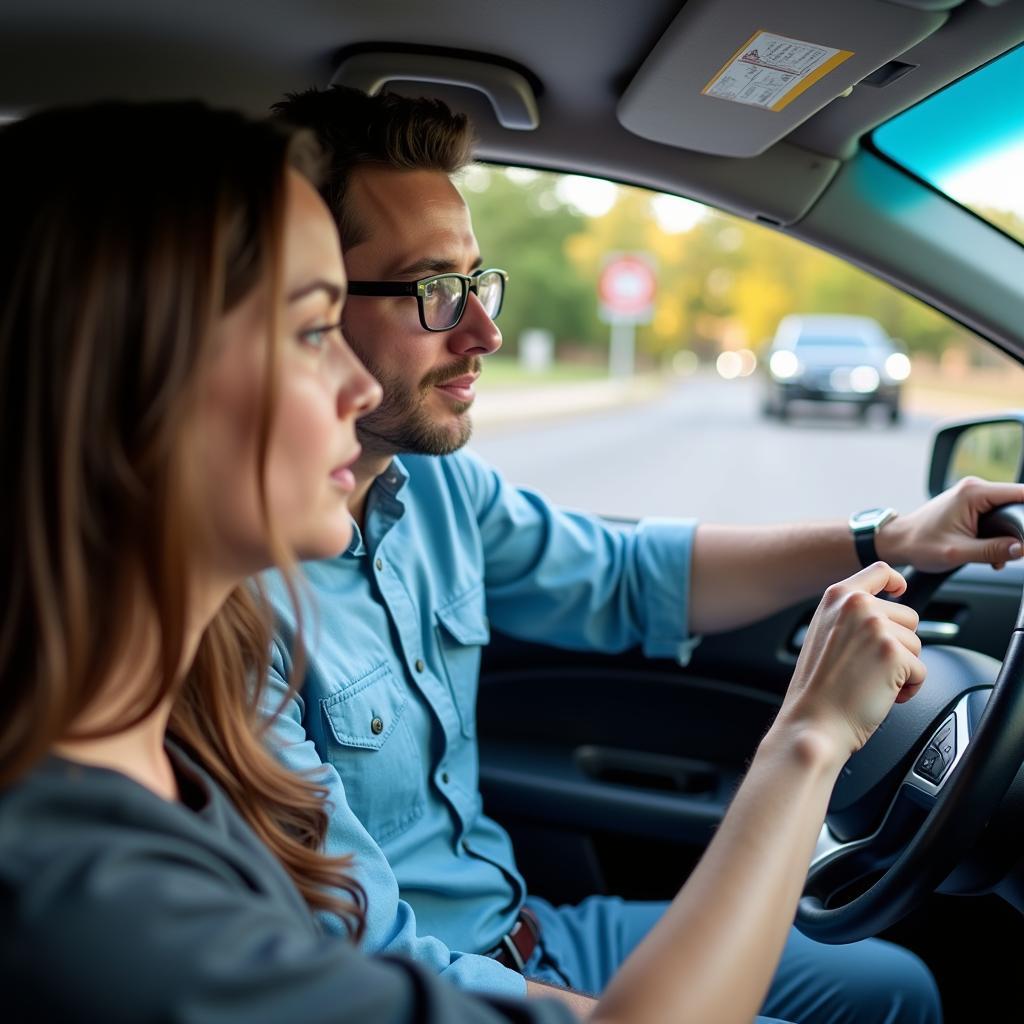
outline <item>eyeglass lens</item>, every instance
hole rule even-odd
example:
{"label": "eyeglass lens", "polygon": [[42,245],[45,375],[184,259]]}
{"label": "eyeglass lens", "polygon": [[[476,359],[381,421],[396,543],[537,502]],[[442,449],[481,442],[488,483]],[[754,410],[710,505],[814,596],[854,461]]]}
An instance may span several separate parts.
{"label": "eyeglass lens", "polygon": [[464,303],[464,297],[466,293],[466,283],[456,276],[441,276],[426,284],[423,293],[424,316],[429,327],[436,330],[443,330],[452,327],[460,317]]}
{"label": "eyeglass lens", "polygon": [[[455,275],[441,275],[425,285],[423,293],[424,316],[429,327],[435,330],[446,330],[454,326],[461,317],[468,295],[468,286],[466,281]],[[477,277],[477,295],[488,317],[496,316],[501,306],[504,282],[502,275],[496,272],[488,272]]]}
{"label": "eyeglass lens", "polygon": [[500,273],[491,271],[480,275],[477,281],[478,297],[488,316],[492,318],[496,317],[501,308],[504,285],[504,278]]}

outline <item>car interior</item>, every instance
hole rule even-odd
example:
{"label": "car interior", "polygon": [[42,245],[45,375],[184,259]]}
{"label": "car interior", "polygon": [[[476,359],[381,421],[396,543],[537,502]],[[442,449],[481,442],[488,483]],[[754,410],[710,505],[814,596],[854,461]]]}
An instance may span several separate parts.
{"label": "car interior", "polygon": [[[439,96],[475,121],[482,162],[587,175],[694,199],[832,253],[931,305],[1018,363],[1024,363],[1024,244],[944,192],[875,130],[1024,44],[1022,0],[629,0],[439,0],[435,3],[316,0],[145,0],[6,0],[0,9],[0,121],[57,103],[191,97],[261,115],[286,92],[332,83]],[[1016,649],[1024,567],[975,565],[941,579],[919,578],[915,591],[931,684],[851,764],[837,788],[797,921],[810,935],[838,943],[877,933],[916,950],[936,973],[948,1021],[976,1021],[1020,1001],[1014,970],[1024,942],[1024,666]],[[531,890],[554,901],[576,901],[595,891],[656,900],[674,895],[711,836],[788,683],[815,600],[733,633],[703,638],[686,665],[645,660],[638,650],[611,656],[557,650],[494,634],[483,661],[478,724],[485,809],[509,830]],[[777,55],[781,44],[810,68],[797,82],[776,80],[770,93],[742,96],[736,70],[754,48]],[[906,780],[928,750],[953,736],[953,770],[908,795]],[[995,99],[1024,139],[1020,81]],[[952,153],[967,124],[947,119],[936,131]],[[940,490],[949,444],[937,447],[933,479]],[[1024,529],[1011,515],[988,528]]]}

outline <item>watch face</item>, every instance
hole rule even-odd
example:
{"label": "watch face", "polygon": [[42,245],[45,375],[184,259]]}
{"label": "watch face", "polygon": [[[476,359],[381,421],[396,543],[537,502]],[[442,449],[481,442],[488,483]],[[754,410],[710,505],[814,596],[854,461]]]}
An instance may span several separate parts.
{"label": "watch face", "polygon": [[883,509],[879,507],[865,510],[855,514],[851,518],[851,523],[856,524],[869,524],[875,521],[882,513]]}

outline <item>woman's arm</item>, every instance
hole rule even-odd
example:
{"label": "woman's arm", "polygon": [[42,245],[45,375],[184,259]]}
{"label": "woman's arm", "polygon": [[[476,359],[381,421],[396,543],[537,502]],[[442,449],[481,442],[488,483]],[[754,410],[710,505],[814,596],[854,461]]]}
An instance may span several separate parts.
{"label": "woman's arm", "polygon": [[616,975],[590,1020],[604,1024],[714,1024],[749,1023],[762,1004],[788,934],[832,788],[847,757],[865,743],[895,701],[909,699],[924,679],[914,611],[873,596],[882,590],[899,594],[905,587],[902,577],[881,562],[828,589],[813,621],[779,717],[761,743],[749,771],[715,837],[698,866],[663,918]]}

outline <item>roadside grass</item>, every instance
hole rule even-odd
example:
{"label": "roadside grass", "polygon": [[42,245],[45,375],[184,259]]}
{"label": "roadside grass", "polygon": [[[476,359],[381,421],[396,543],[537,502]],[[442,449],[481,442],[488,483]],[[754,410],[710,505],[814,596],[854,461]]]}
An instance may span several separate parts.
{"label": "roadside grass", "polygon": [[[944,372],[937,367],[925,363],[916,365],[911,378],[904,387],[907,407],[920,411],[952,416],[990,413],[1002,410],[1024,409],[1024,369],[1011,365],[1001,368],[974,368],[955,374]],[[511,357],[490,357],[484,361],[481,385],[487,392],[520,391],[590,384],[608,380],[607,367],[600,365],[572,362],[557,362],[543,371],[529,371]],[[668,381],[671,375],[645,373],[640,377]],[[715,373],[709,365],[701,366],[701,373]]]}
{"label": "roadside grass", "polygon": [[928,409],[953,415],[977,414],[1024,409],[1024,369],[1014,365],[996,369],[973,369],[957,374],[948,374],[926,365],[916,367],[905,387],[909,406]]}
{"label": "roadside grass", "polygon": [[490,357],[484,361],[481,383],[489,389],[507,389],[578,383],[606,379],[608,375],[607,367],[577,363],[555,363],[544,371],[531,371],[524,368],[513,358]]}

